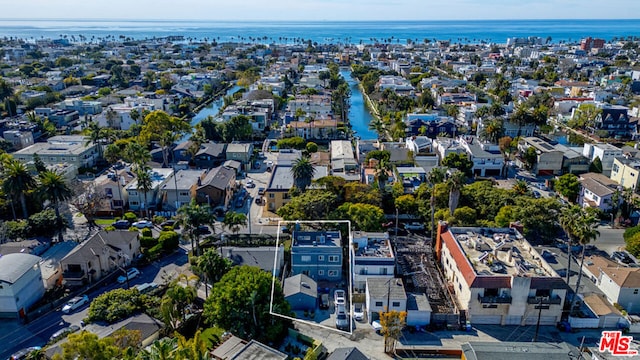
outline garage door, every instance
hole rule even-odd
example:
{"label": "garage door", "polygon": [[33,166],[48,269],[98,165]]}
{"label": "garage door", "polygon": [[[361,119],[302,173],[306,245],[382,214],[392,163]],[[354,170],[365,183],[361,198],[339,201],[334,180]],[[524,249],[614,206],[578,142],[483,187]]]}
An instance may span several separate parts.
{"label": "garage door", "polygon": [[473,324],[491,324],[500,325],[501,323],[501,315],[474,315],[470,318],[470,322]]}
{"label": "garage door", "polygon": [[[540,325],[550,325],[554,326],[557,324],[557,320],[555,316],[541,316],[540,319]],[[525,325],[536,325],[537,323],[538,317],[537,315],[533,316],[534,315],[527,317],[525,321]]]}
{"label": "garage door", "polygon": [[606,328],[617,328],[617,325],[620,318],[619,316],[605,316],[604,319],[603,323],[603,327]]}

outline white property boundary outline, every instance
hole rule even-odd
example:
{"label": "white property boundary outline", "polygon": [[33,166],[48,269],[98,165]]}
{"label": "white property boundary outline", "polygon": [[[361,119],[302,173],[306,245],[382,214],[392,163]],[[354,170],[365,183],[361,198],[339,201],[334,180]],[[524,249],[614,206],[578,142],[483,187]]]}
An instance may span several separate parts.
{"label": "white property boundary outline", "polygon": [[[272,275],[272,286],[269,312],[272,316],[276,316],[290,320],[295,322],[299,322],[318,327],[351,335],[353,334],[353,308],[352,303],[353,299],[352,295],[352,250],[351,252],[352,237],[351,220],[297,220],[291,221],[279,220],[275,248],[274,265]],[[277,262],[278,258],[277,252],[280,242],[280,237],[281,229],[284,224],[313,224],[311,223],[321,224],[326,223],[335,224],[344,223],[348,225],[348,279],[347,284],[349,296],[349,304],[350,306],[348,311],[349,317],[349,330],[348,332],[324,325],[317,322],[300,319],[274,312],[273,309],[273,303],[275,288]],[[291,242],[292,240],[291,246],[293,247],[293,232],[292,230]],[[282,290],[284,290],[284,284],[282,284]]]}

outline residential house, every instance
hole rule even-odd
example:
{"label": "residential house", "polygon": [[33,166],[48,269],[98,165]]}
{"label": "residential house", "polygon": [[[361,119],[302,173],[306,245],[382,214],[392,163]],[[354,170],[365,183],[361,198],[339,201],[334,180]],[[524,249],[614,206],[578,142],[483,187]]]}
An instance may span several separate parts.
{"label": "residential house", "polygon": [[352,269],[352,283],[354,291],[364,292],[366,288],[366,280],[370,278],[389,279],[394,277],[395,261],[395,256],[390,242],[388,233],[371,233],[356,231],[352,235],[353,240],[351,249]]}
{"label": "residential house", "polygon": [[332,114],[331,96],[327,95],[296,95],[295,99],[287,101],[287,112],[292,114],[294,117],[299,108],[306,116],[311,116],[315,118],[326,118]]}
{"label": "residential house", "polygon": [[205,143],[201,144],[200,148],[196,154],[194,158],[195,166],[201,169],[210,169],[222,165],[226,160],[226,154],[225,152],[227,144],[208,142]]}
{"label": "residential house", "polygon": [[288,355],[261,343],[255,340],[252,340],[248,342],[232,335],[230,335],[215,349],[210,353],[213,359],[218,360],[254,360],[258,359],[263,360],[288,360]]}
{"label": "residential house", "polygon": [[351,142],[344,140],[333,140],[330,144],[331,166],[331,175],[338,176],[350,181],[359,181],[360,179],[359,165],[355,157]]}
{"label": "residential house", "polygon": [[457,133],[457,125],[453,119],[446,117],[438,117],[434,120],[427,120],[422,118],[418,118],[410,120],[407,120],[406,134],[412,136],[418,135],[425,136],[431,139],[434,139],[439,136],[444,136],[455,137]]}
{"label": "residential house", "polygon": [[252,143],[231,143],[227,145],[226,152],[226,159],[239,161],[245,166],[245,170],[248,170],[250,167],[250,161],[253,154],[253,148],[254,148]]}
{"label": "residential house", "polygon": [[603,293],[611,304],[618,304],[624,308],[629,314],[636,314],[640,313],[640,268],[631,267],[627,267],[600,256],[594,255],[585,258],[584,272],[587,277],[592,280]]}
{"label": "residential house", "polygon": [[[175,173],[172,173],[165,183],[162,186],[162,193],[160,194],[162,201],[163,209],[168,208],[179,209],[181,206],[190,204],[193,199],[196,199],[198,186],[206,173],[204,170],[179,170]],[[208,203],[206,199],[199,199],[201,203]]]}
{"label": "residential house", "polygon": [[[227,246],[223,243],[220,248],[221,254],[232,262],[235,266],[242,266],[244,265],[257,267],[268,273],[272,273],[278,279],[284,266],[284,246],[279,246],[277,249],[272,246],[246,247],[237,247]],[[274,260],[275,262],[275,273],[273,273],[274,269]]]}
{"label": "residential house", "polygon": [[150,210],[157,209],[158,204],[162,203],[161,192],[165,185],[172,176],[174,172],[174,170],[170,168],[152,168],[150,174],[151,180],[151,184],[149,191],[145,192],[140,186],[137,178],[131,181],[125,188],[128,195],[129,207],[130,210]]}
{"label": "residential house", "polygon": [[460,145],[466,150],[469,158],[473,162],[472,171],[475,176],[495,176],[500,174],[504,165],[504,158],[497,144],[493,144],[485,142],[480,142],[475,136],[460,136]]}
{"label": "residential house", "polygon": [[623,157],[616,157],[613,164],[610,178],[625,188],[634,190],[637,189],[640,182],[640,159],[625,156]]}
{"label": "residential house", "polygon": [[341,237],[339,231],[314,232],[294,231],[292,235],[293,241],[291,249],[291,275],[304,274],[310,277],[316,281],[331,281],[336,282],[342,279],[342,257]]}
{"label": "residential house", "polygon": [[405,194],[411,194],[415,192],[421,184],[427,181],[427,174],[425,170],[421,167],[409,166],[399,166],[395,169],[398,175],[398,180],[402,182]]}
{"label": "residential house", "polygon": [[[276,212],[281,207],[290,201],[289,191],[294,185],[294,180],[292,174],[292,165],[276,165],[272,170],[270,179],[265,191],[265,195],[267,210],[271,212]],[[315,170],[313,180],[316,180],[327,175],[326,171],[321,171],[327,167],[313,165]]]}
{"label": "residential house", "polygon": [[574,346],[565,342],[517,342],[501,341],[497,347],[498,343],[489,341],[485,342],[475,342],[462,343],[462,359],[467,360],[493,360],[500,359],[523,360],[564,360],[576,358],[581,358],[582,351]]}
{"label": "residential house", "polygon": [[[447,281],[451,283],[460,310],[472,324],[518,325],[523,326],[539,323],[543,325],[554,325],[561,319],[567,286],[563,280],[530,243],[514,228],[502,228],[448,227],[444,221],[438,225],[435,248],[436,256],[440,263]],[[536,306],[544,306],[545,311],[539,316]]]}
{"label": "residential house", "polygon": [[369,360],[370,358],[363,354],[361,351],[354,347],[348,348],[337,348],[328,356],[326,360]]}
{"label": "residential house", "polygon": [[630,138],[632,133],[635,129],[636,124],[631,122],[627,113],[629,109],[627,107],[618,105],[611,105],[607,103],[602,103],[597,106],[601,109],[601,113],[595,118],[595,130],[599,132],[601,131],[606,132],[606,136],[621,139]]}
{"label": "residential house", "polygon": [[77,98],[72,99],[68,99],[64,100],[56,105],[59,109],[76,111],[80,116],[91,115],[96,115],[101,113],[103,109],[101,101],[87,101]]}
{"label": "residential house", "polygon": [[433,143],[432,139],[426,136],[412,136],[406,138],[405,143],[406,148],[411,151],[415,154],[424,153],[432,153],[432,147]]}
{"label": "residential house", "polygon": [[388,279],[382,278],[366,278],[365,300],[367,315],[367,319],[371,322],[379,319],[381,312],[390,311],[406,311],[407,305],[407,297],[402,279],[393,277]]}
{"label": "residential house", "polygon": [[292,130],[294,136],[299,136],[305,139],[333,139],[337,137],[338,133],[338,121],[330,117],[326,118],[307,121],[293,121],[288,124],[288,128]]}
{"label": "residential house", "polygon": [[232,169],[224,166],[220,166],[210,170],[200,182],[196,190],[196,198],[199,203],[204,203],[209,204],[213,208],[219,207],[225,210],[229,208],[236,185],[236,172]]}
{"label": "residential house", "polygon": [[572,147],[568,147],[564,145],[560,144],[555,144],[554,147],[563,153],[563,161],[562,172],[563,174],[570,173],[578,175],[589,171],[590,160],[583,155],[581,148]]}
{"label": "residential house", "polygon": [[24,318],[28,313],[29,308],[35,303],[41,299],[45,292],[45,288],[40,267],[41,257],[25,253],[11,253],[0,256],[0,318]]}
{"label": "residential house", "polygon": [[407,306],[406,313],[407,311],[406,323],[408,326],[423,327],[429,325],[431,322],[431,316],[433,311],[427,295],[424,293],[407,293]]}
{"label": "residential house", "polygon": [[78,112],[74,110],[55,109],[49,108],[36,108],[34,111],[36,115],[42,116],[47,118],[59,128],[67,126],[75,126],[80,118]]}
{"label": "residential house", "polygon": [[618,329],[619,324],[625,321],[621,312],[615,306],[610,303],[604,294],[592,293],[593,294],[586,295],[583,300],[584,304],[598,317],[598,328],[613,328]]}
{"label": "residential house", "polygon": [[132,181],[136,179],[136,175],[131,171],[127,169],[123,169],[116,171],[109,171],[101,175],[94,179],[95,192],[101,199],[100,204],[96,210],[98,215],[121,215],[128,204],[129,199],[127,187]]}
{"label": "residential house", "polygon": [[399,95],[409,96],[415,95],[415,89],[408,80],[400,76],[390,75],[382,75],[375,86],[378,91],[383,92],[384,90],[389,89]]}
{"label": "residential house", "polygon": [[[142,115],[144,111],[152,111],[156,110],[155,104],[151,99],[139,98],[129,98],[128,96],[123,104],[116,104],[110,105],[108,110],[103,112],[101,116],[98,117],[98,122],[101,127],[110,127],[116,129],[127,130],[134,124],[141,123]],[[134,110],[141,116],[138,120],[134,120],[131,115]],[[111,112],[115,113],[115,118],[109,118],[109,113]]]}
{"label": "residential house", "polygon": [[440,160],[444,159],[448,155],[452,153],[463,154],[467,154],[465,147],[463,147],[459,139],[455,139],[442,137],[439,137],[433,140],[433,151],[438,155]]}
{"label": "residential house", "polygon": [[60,261],[61,267],[63,271],[63,278],[68,286],[82,286],[86,284],[91,284],[109,274],[115,271],[128,266],[135,257],[140,254],[139,231],[100,231],[86,241],[79,244]]}
{"label": "residential house", "polygon": [[602,174],[594,173],[587,173],[580,175],[579,180],[581,185],[577,203],[584,207],[588,207],[597,208],[605,212],[611,210],[613,206],[613,197],[615,193],[621,186],[616,182],[607,177]]}
{"label": "residential house", "polygon": [[8,130],[3,132],[3,138],[7,141],[12,144],[14,150],[19,150],[34,144],[34,140],[32,132],[28,131],[12,130]]}
{"label": "residential house", "polygon": [[[552,175],[562,175],[564,153],[558,150],[552,145],[540,138],[536,137],[521,137],[518,143],[518,149],[521,154],[525,154],[529,148],[533,148],[536,153],[536,160],[532,169],[532,173],[539,176]],[[524,162],[522,159],[519,159],[520,164]]]}
{"label": "residential house", "polygon": [[99,154],[97,145],[91,142],[87,143],[89,139],[80,135],[60,135],[49,138],[46,143],[36,143],[20,150],[13,154],[14,158],[19,161],[26,164],[33,161],[33,155],[37,153],[42,161],[46,164],[68,163],[74,165],[76,169],[93,167],[99,159]]}
{"label": "residential house", "polygon": [[583,149],[583,155],[587,158],[592,162],[599,158],[602,164],[602,172],[605,176],[609,176],[611,172],[613,166],[614,158],[623,156],[623,151],[611,144],[605,143],[585,143]]}
{"label": "residential house", "polygon": [[290,305],[291,309],[295,311],[315,311],[317,304],[318,291],[317,290],[317,283],[313,279],[306,275],[301,273],[284,279],[283,292],[285,299]]}

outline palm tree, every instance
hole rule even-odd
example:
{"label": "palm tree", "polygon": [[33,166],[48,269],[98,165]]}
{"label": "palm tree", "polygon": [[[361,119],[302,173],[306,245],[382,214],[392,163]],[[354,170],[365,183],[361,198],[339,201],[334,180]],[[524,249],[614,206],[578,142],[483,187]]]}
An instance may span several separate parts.
{"label": "palm tree", "polygon": [[512,189],[515,193],[519,195],[523,195],[527,193],[529,189],[527,182],[524,180],[517,180],[515,184],[513,185]]}
{"label": "palm tree", "polygon": [[151,158],[151,155],[148,149],[147,150],[144,146],[137,142],[132,141],[127,144],[125,148],[123,153],[123,157],[126,161],[135,165],[134,167],[137,168],[144,166]]}
{"label": "palm tree", "polygon": [[24,219],[28,219],[28,211],[25,194],[29,191],[35,188],[37,184],[36,181],[28,170],[25,165],[16,160],[11,160],[6,163],[4,167],[4,174],[3,189],[6,194],[10,194],[15,198],[19,198],[21,203]]}
{"label": "palm tree", "polygon": [[570,309],[570,316],[573,311],[576,302],[581,280],[586,248],[586,245],[595,240],[600,234],[598,230],[596,229],[599,223],[598,219],[592,211],[581,209],[582,214],[578,221],[575,231],[578,242],[582,245],[580,265],[577,281]]}
{"label": "palm tree", "polygon": [[293,165],[291,169],[291,173],[293,177],[295,185],[297,188],[304,192],[311,183],[315,173],[315,169],[311,163],[308,157],[304,156],[299,159],[295,160]]}
{"label": "palm tree", "polygon": [[486,121],[482,131],[483,138],[492,143],[497,143],[499,138],[502,136],[504,130],[502,121],[498,119],[491,119],[493,120]]}
{"label": "palm tree", "polygon": [[391,166],[388,160],[383,157],[377,162],[375,170],[375,176],[378,183],[379,190],[383,190],[389,178],[388,172],[391,170]]}
{"label": "palm tree", "polygon": [[144,360],[173,360],[177,341],[175,338],[168,338],[166,337],[155,341],[146,349],[142,350],[140,357]]}
{"label": "palm tree", "polygon": [[47,170],[39,174],[39,185],[38,190],[42,199],[50,201],[54,207],[58,229],[59,240],[62,241],[62,223],[60,215],[59,206],[61,202],[69,200],[72,196],[72,192],[63,176],[53,171]]}
{"label": "palm tree", "polygon": [[245,214],[231,211],[226,213],[223,220],[223,225],[233,232],[235,236],[239,231],[241,226],[246,226],[247,222],[247,218]]}
{"label": "palm tree", "polygon": [[197,257],[200,253],[199,248],[199,240],[200,234],[199,227],[206,225],[213,225],[210,227],[214,228],[214,218],[211,213],[209,205],[200,205],[193,199],[189,205],[184,205],[177,210],[180,223],[184,226],[183,234],[187,233],[191,241],[191,247],[193,251],[195,248],[195,254]]}
{"label": "palm tree", "polygon": [[376,131],[378,135],[378,139],[384,139],[388,136],[386,136],[385,125],[383,121],[378,117],[374,117],[369,124],[369,129],[372,130]]}
{"label": "palm tree", "polygon": [[567,284],[569,284],[571,262],[572,258],[572,253],[571,249],[572,245],[572,241],[575,234],[575,229],[577,228],[579,220],[582,214],[582,208],[578,205],[571,205],[573,206],[566,207],[562,209],[559,219],[560,224],[567,236],[567,243],[568,263],[567,267],[566,280]]}
{"label": "palm tree", "polygon": [[446,177],[446,172],[445,168],[435,167],[431,169],[428,175],[428,180],[431,186],[430,204],[431,218],[431,238],[433,238],[433,234],[435,225],[435,186],[443,182]]}
{"label": "palm tree", "polygon": [[149,208],[148,199],[148,194],[153,188],[153,181],[151,177],[150,168],[146,167],[147,166],[143,166],[136,169],[135,173],[137,178],[137,188],[138,192],[144,192],[144,205],[142,206],[146,213],[146,217],[148,217],[148,206]]}
{"label": "palm tree", "polygon": [[458,170],[451,174],[447,181],[447,184],[449,188],[449,211],[452,216],[458,205],[459,200],[460,196],[460,191],[462,187],[466,181],[466,177],[464,173]]}
{"label": "palm tree", "polygon": [[87,138],[86,145],[94,144],[98,146],[98,152],[100,157],[102,157],[102,147],[101,143],[103,138],[104,133],[103,133],[102,129],[97,122],[91,120],[85,130],[87,134]]}

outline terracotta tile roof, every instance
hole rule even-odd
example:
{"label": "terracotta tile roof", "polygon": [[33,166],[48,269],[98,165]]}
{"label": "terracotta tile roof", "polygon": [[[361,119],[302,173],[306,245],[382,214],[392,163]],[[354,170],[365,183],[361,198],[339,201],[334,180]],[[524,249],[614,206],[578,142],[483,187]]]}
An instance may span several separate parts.
{"label": "terracotta tile roof", "polygon": [[440,236],[451,253],[453,258],[464,278],[469,287],[471,287],[476,277],[476,273],[468,259],[466,257],[463,250],[460,248],[458,243],[454,237],[449,230]]}

